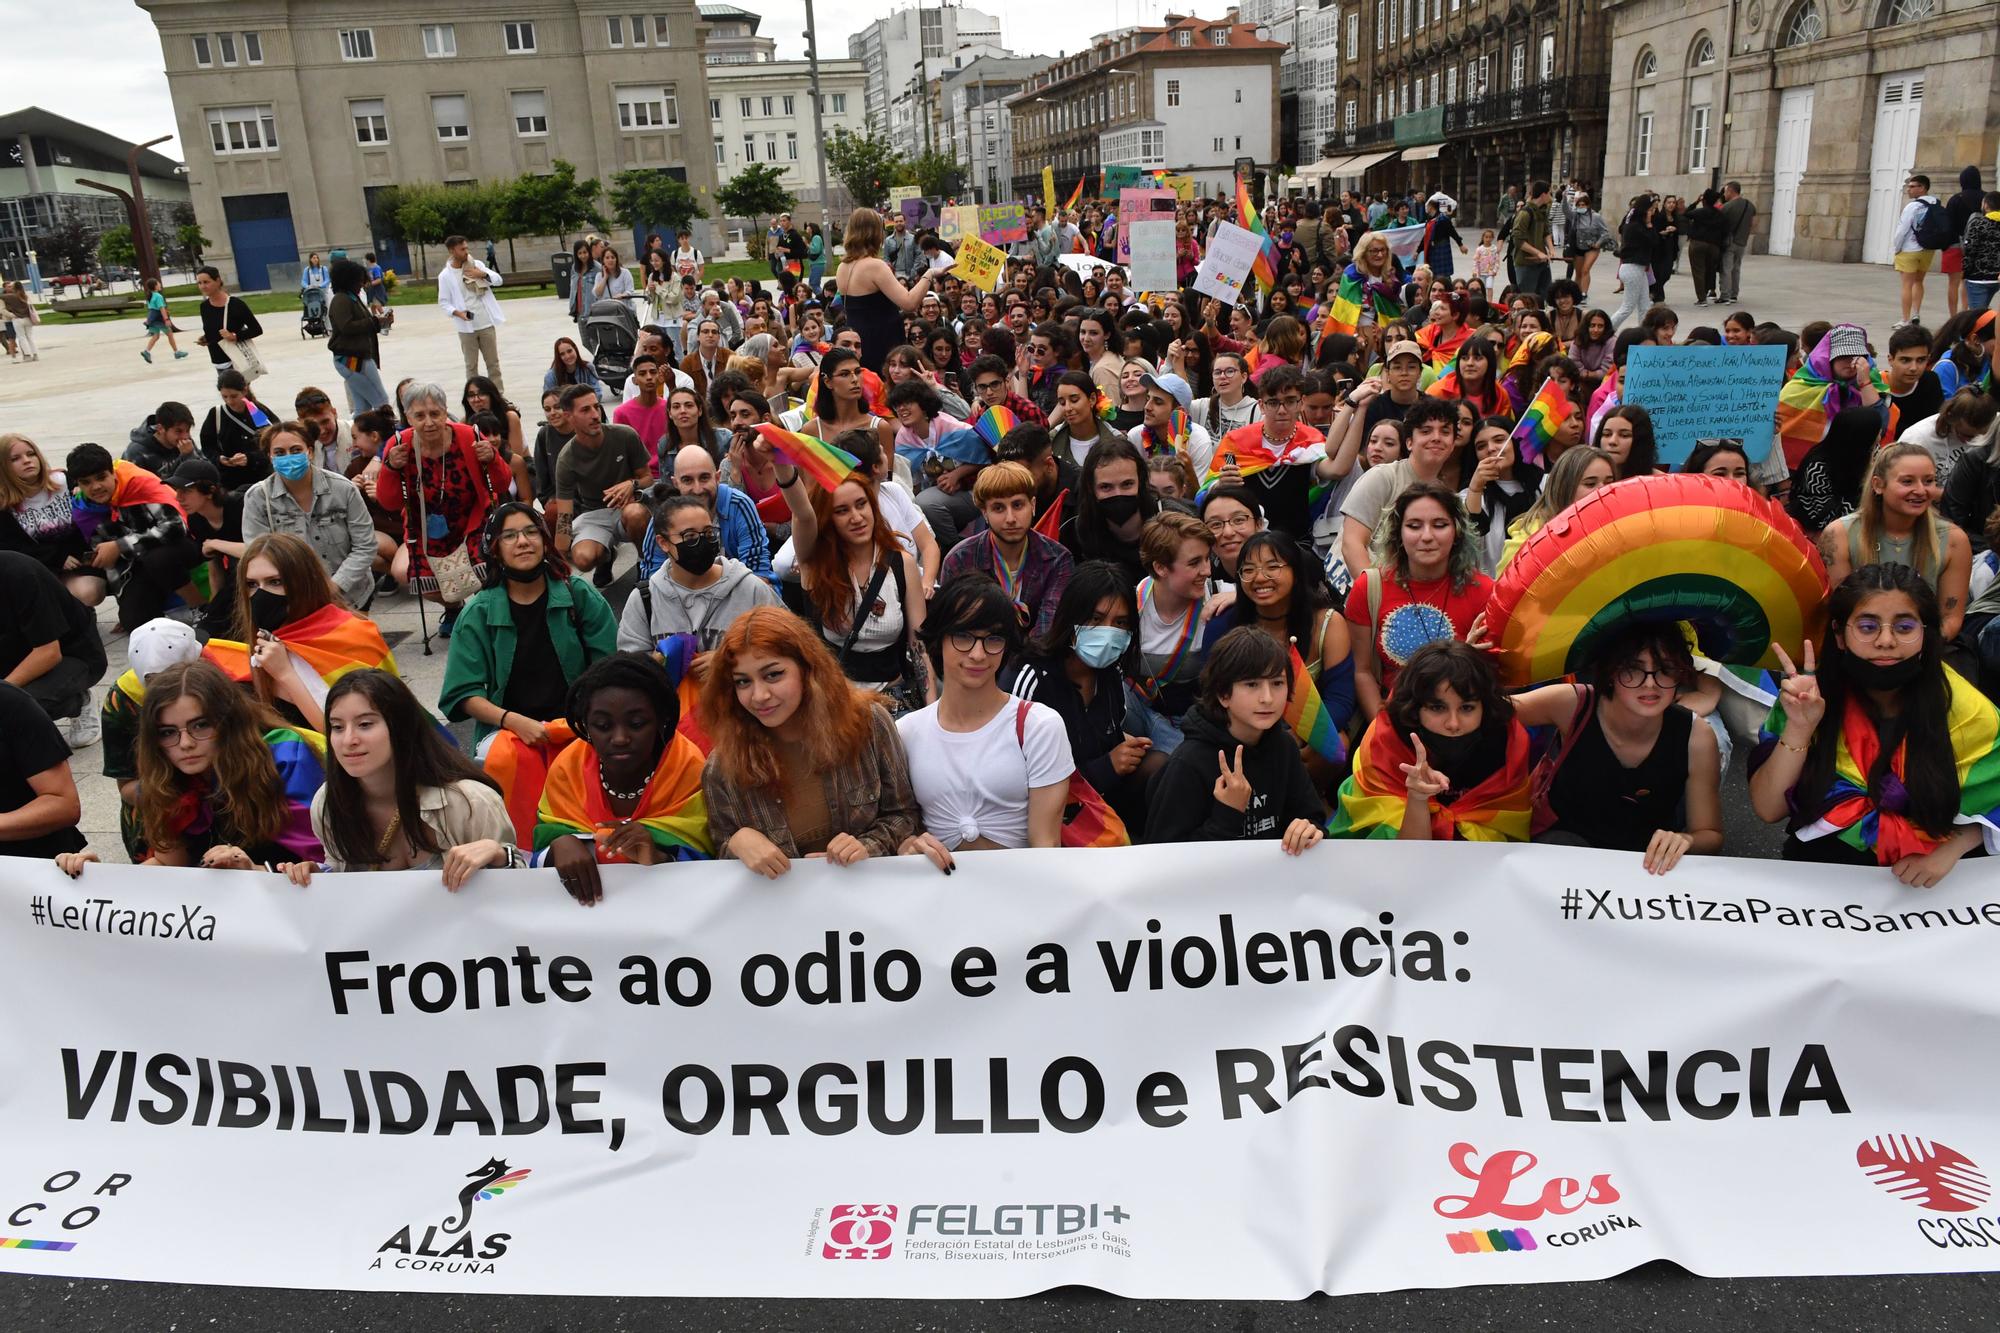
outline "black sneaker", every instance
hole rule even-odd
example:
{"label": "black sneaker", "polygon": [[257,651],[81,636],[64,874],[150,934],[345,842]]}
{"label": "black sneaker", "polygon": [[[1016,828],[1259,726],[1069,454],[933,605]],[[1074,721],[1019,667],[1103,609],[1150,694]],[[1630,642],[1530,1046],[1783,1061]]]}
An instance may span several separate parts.
{"label": "black sneaker", "polygon": [[398,591],[398,585],[392,574],[385,573],[378,577],[375,583],[375,591],[377,595],[392,595]]}
{"label": "black sneaker", "polygon": [[592,572],[593,585],[600,590],[610,587],[615,580],[612,562],[608,559],[603,563],[596,567]]}
{"label": "black sneaker", "polygon": [[446,639],[450,638],[461,609],[461,605],[454,605],[445,609],[439,620],[437,632],[439,637]]}

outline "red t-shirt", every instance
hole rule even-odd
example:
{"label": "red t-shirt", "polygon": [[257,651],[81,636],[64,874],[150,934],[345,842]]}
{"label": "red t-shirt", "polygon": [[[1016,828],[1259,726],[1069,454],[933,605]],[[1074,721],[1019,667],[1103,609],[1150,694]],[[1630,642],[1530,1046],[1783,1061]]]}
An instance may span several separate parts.
{"label": "red t-shirt", "polygon": [[1492,578],[1476,572],[1462,591],[1454,592],[1450,577],[1429,581],[1412,581],[1408,587],[1372,568],[1357,576],[1343,611],[1347,621],[1366,630],[1370,624],[1369,581],[1383,580],[1374,638],[1385,698],[1401,668],[1417,650],[1431,642],[1449,638],[1466,639],[1475,618],[1486,608],[1494,586]]}

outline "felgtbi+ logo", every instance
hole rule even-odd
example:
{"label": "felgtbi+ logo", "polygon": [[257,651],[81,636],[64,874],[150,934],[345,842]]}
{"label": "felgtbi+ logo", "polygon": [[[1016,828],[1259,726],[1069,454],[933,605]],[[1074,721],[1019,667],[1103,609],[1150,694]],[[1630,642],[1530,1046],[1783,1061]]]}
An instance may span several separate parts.
{"label": "felgtbi+ logo", "polygon": [[889,1204],[846,1204],[833,1207],[829,1213],[827,1238],[822,1247],[823,1258],[833,1260],[876,1260],[888,1258],[893,1250],[897,1207]]}
{"label": "felgtbi+ logo", "polygon": [[1889,1134],[1865,1140],[1857,1149],[1856,1160],[1863,1173],[1890,1195],[1934,1212],[1970,1212],[1987,1203],[1992,1191],[1986,1177],[1971,1159],[1951,1147],[1925,1139],[1901,1134]]}
{"label": "felgtbi+ logo", "polygon": [[[499,1197],[520,1184],[532,1171],[528,1168],[511,1169],[505,1160],[492,1158],[465,1176],[465,1184],[457,1191],[455,1212],[434,1224],[407,1223],[379,1247],[371,1269],[383,1267],[383,1255],[394,1253],[393,1267],[404,1270],[491,1274],[496,1270],[492,1261],[505,1255],[511,1234],[502,1232],[488,1233],[481,1242],[470,1227],[474,1204]],[[413,1241],[413,1230],[423,1225],[421,1241]]]}

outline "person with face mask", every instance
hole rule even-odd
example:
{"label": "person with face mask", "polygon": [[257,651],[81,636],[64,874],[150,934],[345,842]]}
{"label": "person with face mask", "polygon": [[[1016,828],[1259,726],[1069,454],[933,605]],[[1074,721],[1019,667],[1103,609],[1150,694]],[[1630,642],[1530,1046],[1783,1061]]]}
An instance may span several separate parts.
{"label": "person with face mask", "polygon": [[1352,774],[1341,784],[1328,834],[1333,837],[1416,840],[1527,841],[1531,822],[1529,738],[1502,689],[1489,656],[1455,640],[1432,643],[1418,650],[1404,667],[1395,693],[1369,726],[1355,750]]}
{"label": "person with face mask", "polygon": [[1063,720],[1076,767],[1121,817],[1134,841],[1143,837],[1148,780],[1166,763],[1166,751],[1155,748],[1152,713],[1129,708],[1124,678],[1141,670],[1136,638],[1139,610],[1132,588],[1117,565],[1092,560],[1077,567],[1064,588],[1046,630],[1029,640],[1025,658],[1002,669],[1001,683],[1016,699],[1044,704]]}
{"label": "person with face mask", "polygon": [[448,721],[472,720],[474,753],[501,788],[521,846],[532,843],[535,812],[549,764],[572,737],[564,717],[568,681],[616,650],[617,616],[589,579],[574,574],[556,550],[545,520],[529,505],[508,501],[489,519],[485,588],[468,600],[451,643],[438,703]]}
{"label": "person with face mask", "polygon": [[270,532],[290,533],[308,543],[348,605],[365,609],[375,594],[374,563],[394,554],[393,538],[377,532],[364,496],[354,482],[315,463],[311,429],[296,420],[269,425],[258,435],[258,447],[269,460],[272,474],[245,491],[242,516],[244,540],[251,541]]}
{"label": "person with face mask", "polygon": [[652,531],[669,560],[627,599],[617,633],[617,647],[620,652],[662,652],[661,641],[682,635],[693,635],[700,652],[711,650],[738,615],[756,606],[777,604],[778,598],[772,588],[743,563],[724,555],[717,518],[701,496],[672,494],[653,507]]}

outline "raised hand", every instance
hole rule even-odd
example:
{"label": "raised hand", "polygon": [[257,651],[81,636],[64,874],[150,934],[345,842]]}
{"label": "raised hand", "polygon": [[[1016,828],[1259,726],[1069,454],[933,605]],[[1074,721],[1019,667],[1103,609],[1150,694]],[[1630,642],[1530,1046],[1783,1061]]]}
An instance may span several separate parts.
{"label": "raised hand", "polygon": [[1786,716],[1786,734],[1791,735],[1796,727],[1799,734],[1791,741],[1794,747],[1803,746],[1825,716],[1826,704],[1817,683],[1815,649],[1808,639],[1803,645],[1800,664],[1796,666],[1781,645],[1772,644],[1783,674],[1780,692],[1780,702]]}
{"label": "raised hand", "polygon": [[1239,812],[1246,811],[1254,790],[1243,772],[1243,746],[1239,744],[1236,748],[1233,766],[1220,751],[1217,756],[1220,773],[1213,790],[1213,796],[1216,801]]}
{"label": "raised hand", "polygon": [[1428,801],[1448,790],[1450,785],[1448,776],[1433,769],[1429,763],[1426,749],[1418,735],[1413,732],[1410,736],[1416,762],[1412,764],[1401,764],[1400,768],[1405,775],[1407,792]]}

